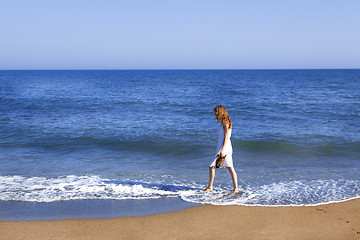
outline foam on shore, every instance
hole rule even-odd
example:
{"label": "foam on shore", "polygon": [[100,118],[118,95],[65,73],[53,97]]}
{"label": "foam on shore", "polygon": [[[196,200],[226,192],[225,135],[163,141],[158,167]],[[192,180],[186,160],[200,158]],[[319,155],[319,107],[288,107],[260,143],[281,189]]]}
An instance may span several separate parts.
{"label": "foam on shore", "polygon": [[202,193],[205,184],[193,182],[189,185],[173,182],[169,184],[134,181],[119,181],[102,178],[98,176],[72,176],[54,177],[34,177],[12,176],[0,176],[0,201],[49,202],[72,200],[140,200],[162,198],[176,198],[180,197],[183,201],[190,203],[202,204],[223,205],[288,206],[307,206],[342,201],[355,198],[360,196],[360,185],[359,181],[341,179],[335,180],[290,181],[273,183],[265,185],[255,186],[249,185],[239,186],[243,191],[239,194],[231,194],[230,189],[219,187],[215,188],[213,193]]}

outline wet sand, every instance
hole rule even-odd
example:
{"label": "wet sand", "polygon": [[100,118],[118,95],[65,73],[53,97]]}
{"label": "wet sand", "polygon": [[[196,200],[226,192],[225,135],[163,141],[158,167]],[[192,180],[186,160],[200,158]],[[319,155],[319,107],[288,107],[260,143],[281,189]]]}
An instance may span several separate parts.
{"label": "wet sand", "polygon": [[299,240],[310,239],[322,239],[326,240],[339,239],[349,240],[360,239],[360,198],[349,201],[309,207],[258,207],[236,206],[214,206],[208,205],[190,208],[180,211],[147,216],[104,219],[84,219],[37,221],[0,221],[0,239],[93,239],[274,239],[278,240],[285,239]]}

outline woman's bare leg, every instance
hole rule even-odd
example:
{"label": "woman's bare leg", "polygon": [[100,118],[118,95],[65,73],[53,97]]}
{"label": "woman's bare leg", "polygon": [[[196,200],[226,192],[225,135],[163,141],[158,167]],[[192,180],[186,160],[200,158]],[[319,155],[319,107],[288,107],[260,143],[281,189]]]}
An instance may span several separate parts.
{"label": "woman's bare leg", "polygon": [[237,178],[237,175],[233,167],[228,167],[228,169],[231,175],[234,187],[233,192],[235,193],[239,193]]}
{"label": "woman's bare leg", "polygon": [[213,185],[215,174],[215,167],[209,167],[209,183],[208,187],[204,190],[202,191],[205,192],[211,192],[213,189]]}

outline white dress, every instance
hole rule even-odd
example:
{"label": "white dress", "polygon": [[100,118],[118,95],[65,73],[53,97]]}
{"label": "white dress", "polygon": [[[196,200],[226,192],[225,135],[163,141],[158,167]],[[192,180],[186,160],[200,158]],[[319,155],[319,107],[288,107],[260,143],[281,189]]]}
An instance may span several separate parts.
{"label": "white dress", "polygon": [[[231,128],[229,131],[228,137],[228,141],[223,152],[223,155],[226,155],[226,157],[223,165],[222,168],[225,167],[233,167],[233,162],[232,155],[233,151],[231,141],[230,139],[232,130]],[[217,147],[217,154],[219,154],[222,148],[224,142],[225,136],[223,128],[221,124],[219,131],[219,135]],[[211,164],[210,167],[215,167],[216,163],[216,154],[215,156],[215,158]]]}

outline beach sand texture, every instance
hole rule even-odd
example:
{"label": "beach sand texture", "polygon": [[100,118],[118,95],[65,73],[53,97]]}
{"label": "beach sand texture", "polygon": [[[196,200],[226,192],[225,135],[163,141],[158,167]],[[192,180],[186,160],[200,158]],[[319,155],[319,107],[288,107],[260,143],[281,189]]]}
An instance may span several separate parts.
{"label": "beach sand texture", "polygon": [[330,240],[335,239],[341,239],[345,240],[360,239],[360,198],[349,201],[309,207],[259,207],[237,206],[219,206],[207,205],[189,208],[181,211],[148,216],[105,219],[86,219],[39,221],[0,221],[0,239],[39,239],[129,239],[278,239],[286,239],[299,240],[309,239],[313,240],[318,239]]}

